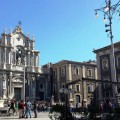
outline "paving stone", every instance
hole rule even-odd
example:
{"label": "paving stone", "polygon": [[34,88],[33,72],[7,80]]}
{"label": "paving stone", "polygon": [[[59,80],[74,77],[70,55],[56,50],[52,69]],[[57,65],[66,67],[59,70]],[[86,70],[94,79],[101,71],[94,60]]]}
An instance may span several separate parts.
{"label": "paving stone", "polygon": [[[33,112],[32,114],[32,118],[23,118],[20,120],[28,120],[26,119],[31,120],[51,120],[48,115],[50,114],[47,112],[39,112],[38,114],[38,118],[33,118],[34,116]],[[10,116],[0,117],[0,120],[18,120],[19,118],[19,116],[17,115],[13,115],[15,116]]]}

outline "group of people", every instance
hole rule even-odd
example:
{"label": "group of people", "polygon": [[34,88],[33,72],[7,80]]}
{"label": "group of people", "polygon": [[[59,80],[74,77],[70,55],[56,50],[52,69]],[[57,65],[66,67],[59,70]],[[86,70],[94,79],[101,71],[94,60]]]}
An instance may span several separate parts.
{"label": "group of people", "polygon": [[14,101],[16,100],[11,100],[10,105],[9,103],[9,107],[8,114],[12,108],[14,114],[16,111],[16,115],[18,111],[19,113],[19,118],[26,118],[30,117],[31,118],[32,117],[31,114],[32,109],[34,113],[34,118],[37,118],[37,103],[35,100],[32,104],[28,99],[25,103],[22,99],[20,102]]}
{"label": "group of people", "polygon": [[38,101],[37,104],[38,104],[37,108],[38,112],[44,112],[49,111],[49,109],[50,103],[45,101]]}
{"label": "group of people", "polygon": [[116,106],[116,104],[115,103],[110,101],[111,100],[107,100],[105,101],[101,101],[99,106],[100,110],[99,109],[100,113],[101,113],[105,112],[110,113],[113,111],[114,111],[114,110]]}
{"label": "group of people", "polygon": [[78,112],[78,110],[81,114],[82,112],[86,113],[88,108],[88,105],[86,101],[81,102],[83,103],[77,102],[75,106],[74,107],[72,103],[69,104],[69,108],[70,112]]}

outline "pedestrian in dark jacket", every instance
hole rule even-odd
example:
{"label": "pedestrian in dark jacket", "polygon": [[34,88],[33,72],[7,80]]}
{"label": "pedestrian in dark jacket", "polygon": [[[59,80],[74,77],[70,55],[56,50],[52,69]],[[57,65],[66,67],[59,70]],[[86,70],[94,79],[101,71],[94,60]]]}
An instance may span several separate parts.
{"label": "pedestrian in dark jacket", "polygon": [[11,100],[10,107],[8,111],[8,114],[12,108],[13,112],[14,114],[15,112],[15,104],[14,100]]}
{"label": "pedestrian in dark jacket", "polygon": [[19,118],[23,118],[24,116],[24,105],[25,107],[23,100],[21,100],[18,105],[19,113]]}
{"label": "pedestrian in dark jacket", "polygon": [[35,100],[33,104],[34,117],[35,118],[37,118],[37,104]]}

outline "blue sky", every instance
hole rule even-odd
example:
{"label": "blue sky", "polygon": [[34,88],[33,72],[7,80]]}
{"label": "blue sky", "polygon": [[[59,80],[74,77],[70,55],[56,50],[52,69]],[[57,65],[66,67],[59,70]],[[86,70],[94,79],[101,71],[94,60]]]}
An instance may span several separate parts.
{"label": "blue sky", "polygon": [[[6,26],[8,32],[10,28],[14,28],[18,23],[18,21],[22,21],[22,27],[24,34],[30,33],[30,36],[34,35],[35,39],[35,49],[40,51],[40,65],[43,65],[49,62],[55,63],[61,60],[65,60],[80,61],[80,62],[87,61],[90,59],[92,60],[96,60],[96,55],[92,52],[94,47],[94,49],[97,49],[103,47],[110,44],[110,40],[106,32],[105,34],[105,29],[103,19],[104,17],[102,13],[99,13],[99,16],[96,20],[94,9],[99,8],[106,5],[104,3],[105,0],[1,0],[0,3],[0,32],[1,34]],[[113,19],[113,33],[114,37],[113,41],[118,42],[120,38],[120,23],[118,19],[118,18],[117,14]],[[113,0],[113,2],[117,2],[119,0]]]}

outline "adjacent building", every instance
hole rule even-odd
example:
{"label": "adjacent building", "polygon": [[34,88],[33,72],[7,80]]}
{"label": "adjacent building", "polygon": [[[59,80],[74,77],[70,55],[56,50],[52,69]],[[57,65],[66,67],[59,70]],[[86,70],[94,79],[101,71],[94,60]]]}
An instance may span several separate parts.
{"label": "adjacent building", "polygon": [[[111,45],[103,47],[103,48],[98,49],[94,50],[94,52],[96,55],[97,61],[98,77],[99,80],[103,80],[103,83],[99,85],[99,98],[103,100],[108,98],[112,100],[116,99],[116,94],[115,89],[116,91],[116,87],[117,85],[117,92],[120,93],[120,84],[116,85],[116,84],[108,83],[104,83],[104,81],[113,82],[120,82],[120,42],[116,42],[114,45],[114,57],[113,55],[111,47]],[[113,58],[115,61],[115,70],[114,67]],[[116,79],[115,77],[116,75]]]}
{"label": "adjacent building", "polygon": [[39,51],[35,50],[34,49],[34,37],[30,38],[28,33],[28,35],[23,34],[22,28],[19,24],[14,30],[10,30],[9,34],[8,32],[7,34],[6,30],[1,34],[0,41],[0,97],[4,99],[10,98],[14,98],[19,100],[21,99],[25,99],[26,97],[30,97],[32,98],[36,97],[36,80],[39,74],[40,74],[39,59]]}
{"label": "adjacent building", "polygon": [[[97,66],[95,61],[88,60],[90,61],[86,62],[80,62],[65,60],[63,60],[55,64],[53,64],[51,65],[52,69],[52,96],[54,97],[54,101],[56,102],[60,102],[65,101],[65,95],[64,93],[60,93],[60,89],[63,88],[65,88],[66,84],[73,81],[80,80],[80,81],[74,84],[70,84],[68,87],[69,91],[70,90],[74,92],[70,92],[68,95],[69,102],[71,102],[75,105],[78,102],[82,103],[83,101],[87,101],[89,104],[95,95],[95,99],[97,98],[98,92],[97,88],[97,84],[98,83],[90,81],[93,79],[97,81]],[[85,78],[89,78],[89,81],[85,81]],[[84,81],[81,79],[84,78]]]}

